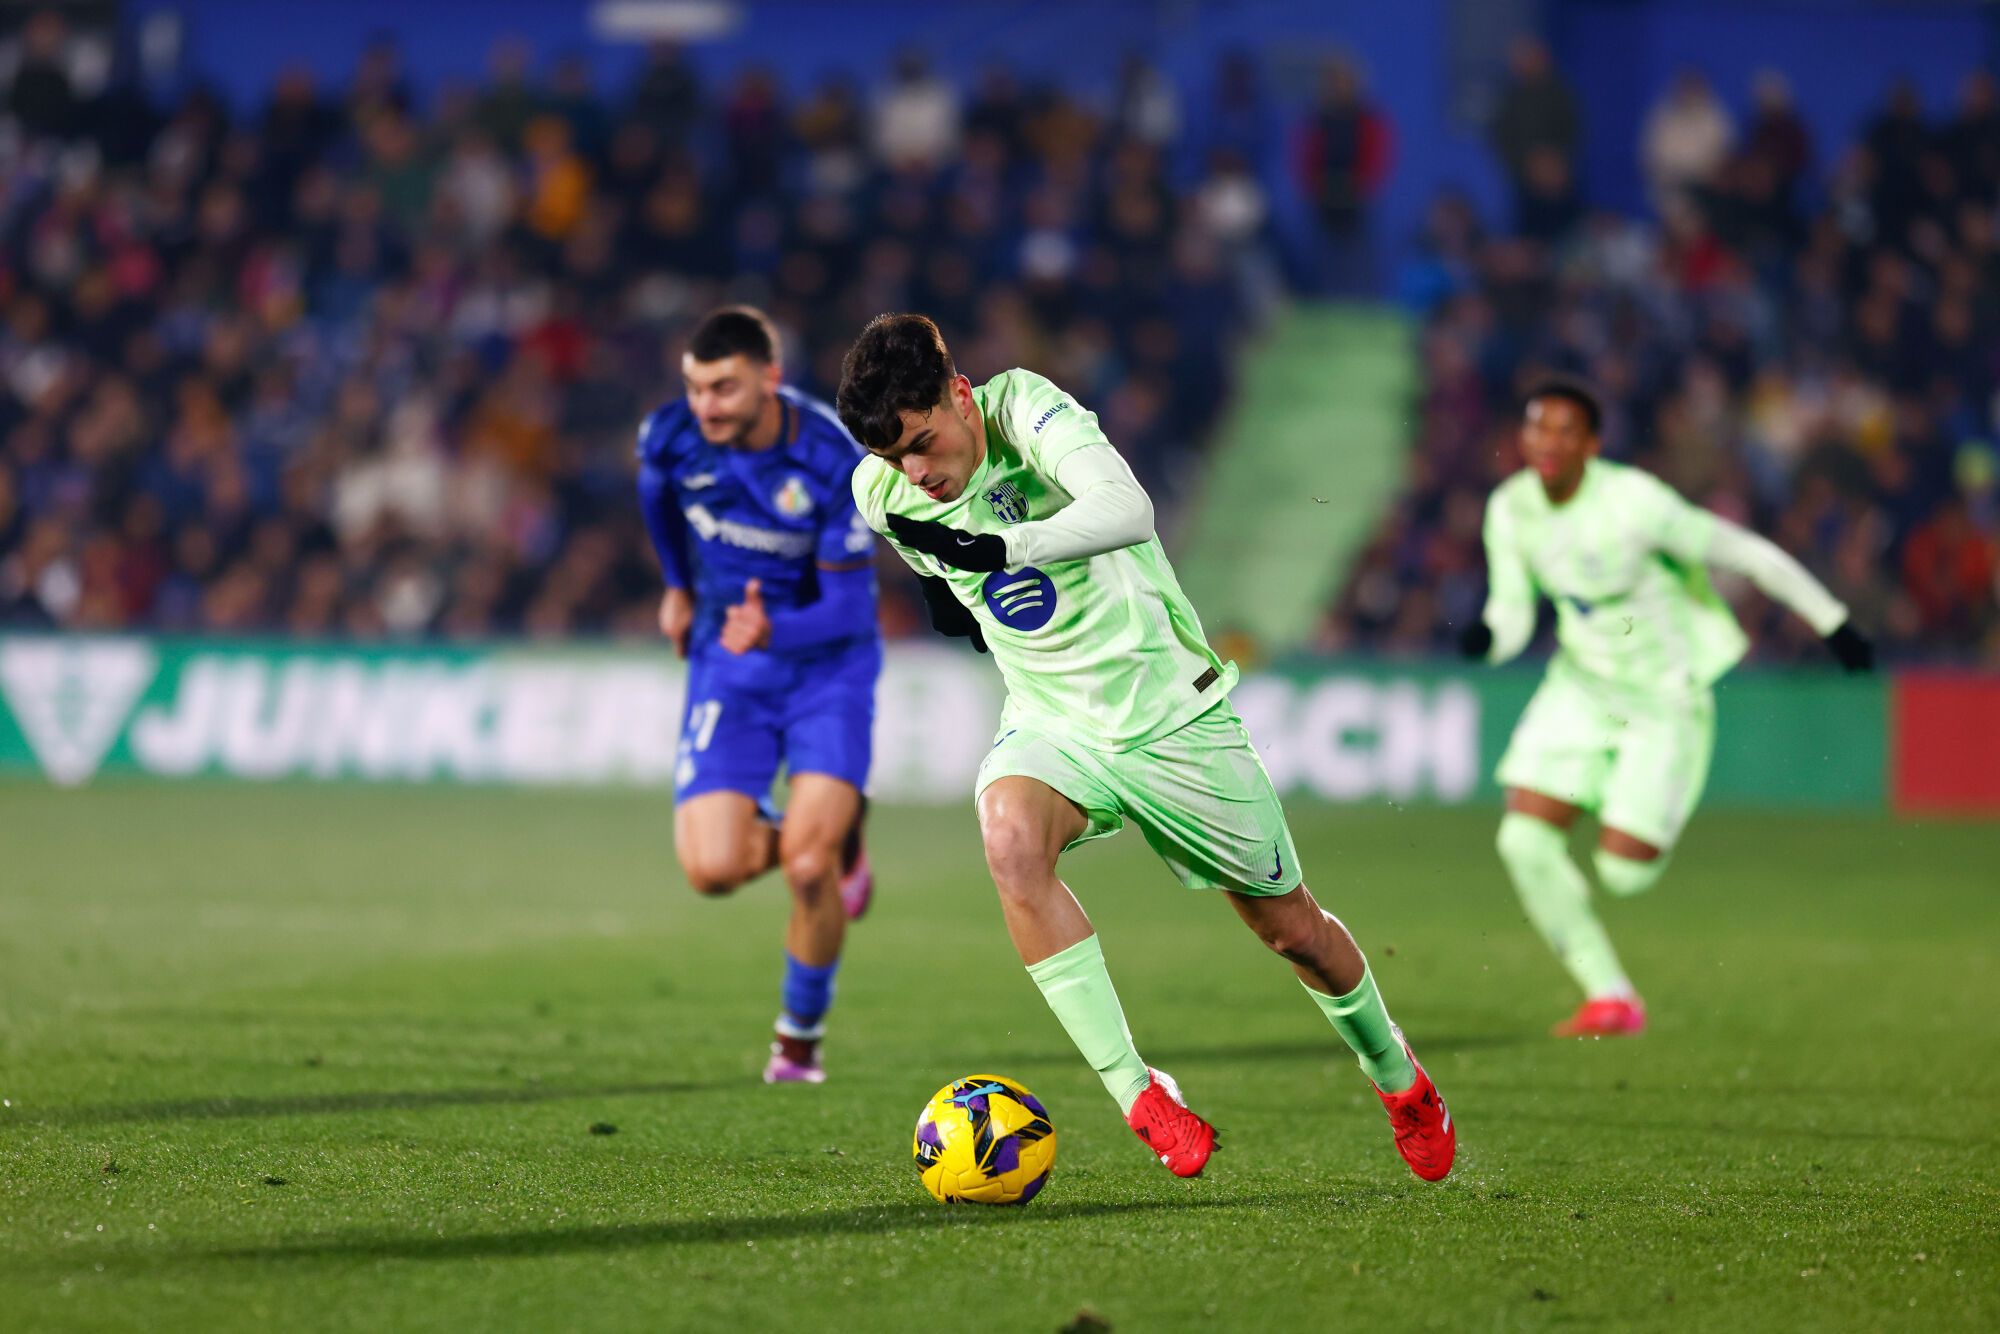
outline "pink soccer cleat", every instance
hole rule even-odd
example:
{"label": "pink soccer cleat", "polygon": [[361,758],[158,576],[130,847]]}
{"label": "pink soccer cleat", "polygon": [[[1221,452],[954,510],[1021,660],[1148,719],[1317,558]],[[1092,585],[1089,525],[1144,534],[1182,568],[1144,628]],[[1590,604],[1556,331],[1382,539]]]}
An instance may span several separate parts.
{"label": "pink soccer cleat", "polygon": [[795,1083],[822,1084],[827,1076],[819,1059],[818,1042],[810,1040],[787,1038],[781,1035],[771,1043],[771,1054],[763,1072],[763,1081],[767,1084]]}
{"label": "pink soccer cleat", "polygon": [[850,920],[858,920],[866,913],[871,903],[874,884],[872,869],[864,847],[858,848],[854,859],[844,872],[840,884],[839,892],[846,917]]}

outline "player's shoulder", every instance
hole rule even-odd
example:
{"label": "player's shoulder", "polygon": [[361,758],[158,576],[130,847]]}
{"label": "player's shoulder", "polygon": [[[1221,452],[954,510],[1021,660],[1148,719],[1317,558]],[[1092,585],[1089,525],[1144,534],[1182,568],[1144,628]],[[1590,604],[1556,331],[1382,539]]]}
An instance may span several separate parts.
{"label": "player's shoulder", "polygon": [[798,414],[799,428],[792,452],[814,470],[828,476],[844,479],[866,453],[853,439],[830,406],[822,400],[787,385],[778,391]]}
{"label": "player's shoulder", "polygon": [[887,515],[895,510],[898,488],[912,490],[901,474],[878,457],[866,452],[854,467],[850,484],[857,510],[869,526],[879,531],[884,527]]}
{"label": "player's shoulder", "polygon": [[1604,495],[1621,505],[1675,503],[1682,499],[1677,491],[1665,480],[1639,467],[1610,460],[1596,459],[1590,463],[1594,482]]}
{"label": "player's shoulder", "polygon": [[1522,468],[1499,483],[1489,497],[1487,512],[1489,517],[1523,518],[1532,513],[1542,494],[1539,478],[1532,469]]}
{"label": "player's shoulder", "polygon": [[1003,422],[1014,438],[1037,436],[1062,412],[1078,410],[1074,398],[1048,378],[1032,370],[1016,367],[1002,372],[986,382],[982,389],[988,412]]}
{"label": "player's shoulder", "polygon": [[679,443],[693,424],[693,416],[684,397],[660,405],[643,420],[638,433],[637,452],[641,461],[657,463],[672,457]]}

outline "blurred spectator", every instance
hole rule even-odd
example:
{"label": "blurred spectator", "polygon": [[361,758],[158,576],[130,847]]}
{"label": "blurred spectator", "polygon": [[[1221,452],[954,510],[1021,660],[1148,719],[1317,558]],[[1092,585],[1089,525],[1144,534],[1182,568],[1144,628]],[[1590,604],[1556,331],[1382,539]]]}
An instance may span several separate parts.
{"label": "blurred spectator", "polygon": [[1301,192],[1312,208],[1323,239],[1322,285],[1325,291],[1351,296],[1366,292],[1372,284],[1372,257],[1369,244],[1368,205],[1388,175],[1391,156],[1391,128],[1381,114],[1363,99],[1359,73],[1349,61],[1335,58],[1324,66],[1317,103],[1305,124],[1298,146],[1297,178]]}
{"label": "blurred spectator", "polygon": [[65,61],[66,26],[61,16],[51,9],[33,13],[23,28],[19,62],[6,101],[8,112],[29,136],[61,138],[77,128],[78,111]]}
{"label": "blurred spectator", "polygon": [[1696,188],[1708,185],[1729,155],[1735,141],[1735,127],[1731,117],[1699,71],[1689,69],[1681,72],[1647,117],[1643,131],[1642,160],[1656,206],[1663,208]]}
{"label": "blurred spectator", "polygon": [[959,109],[956,94],[950,86],[930,73],[923,55],[908,50],[897,57],[890,87],[875,110],[874,145],[879,159],[892,169],[912,167],[935,172],[956,150],[959,138]]}
{"label": "blurred spectator", "polygon": [[1546,179],[1550,172],[1548,158],[1560,159],[1565,176],[1574,181],[1581,128],[1574,95],[1558,73],[1544,43],[1531,36],[1519,36],[1510,44],[1508,58],[1510,77],[1496,107],[1490,130],[1491,143],[1516,192],[1517,210],[1524,207],[1529,181],[1541,161],[1540,174]]}
{"label": "blurred spectator", "polygon": [[1811,133],[1794,108],[1790,82],[1779,70],[1767,69],[1758,72],[1753,83],[1754,114],[1743,147],[1743,155],[1769,172],[1775,192],[1787,207],[1795,203],[1795,191],[1812,164]]}

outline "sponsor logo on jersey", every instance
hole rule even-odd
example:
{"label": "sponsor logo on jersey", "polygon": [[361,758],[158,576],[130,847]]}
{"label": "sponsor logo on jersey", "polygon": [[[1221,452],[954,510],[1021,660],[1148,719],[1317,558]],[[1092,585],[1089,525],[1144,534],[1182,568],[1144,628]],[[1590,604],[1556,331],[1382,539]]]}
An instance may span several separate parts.
{"label": "sponsor logo on jersey", "polygon": [[700,538],[706,541],[717,541],[744,549],[795,559],[804,557],[812,551],[814,543],[813,535],[775,530],[714,517],[704,505],[696,504],[683,508],[690,526]]}
{"label": "sponsor logo on jersey", "polygon": [[1032,433],[1039,435],[1047,423],[1055,416],[1069,407],[1070,403],[1065,400],[1046,410],[1037,418],[1032,427]]}
{"label": "sponsor logo on jersey", "polygon": [[983,493],[984,497],[994,513],[1002,522],[1010,524],[1020,523],[1028,517],[1028,503],[1026,497],[1013,482],[1003,482]]}
{"label": "sponsor logo on jersey", "polygon": [[774,505],[781,514],[791,518],[799,518],[811,512],[814,506],[810,493],[799,477],[793,476],[788,478],[774,496]]}
{"label": "sponsor logo on jersey", "polygon": [[1000,624],[1012,630],[1030,632],[1043,628],[1053,616],[1058,598],[1052,580],[1036,567],[1024,567],[1018,570],[993,572],[985,580],[982,591],[988,609]]}

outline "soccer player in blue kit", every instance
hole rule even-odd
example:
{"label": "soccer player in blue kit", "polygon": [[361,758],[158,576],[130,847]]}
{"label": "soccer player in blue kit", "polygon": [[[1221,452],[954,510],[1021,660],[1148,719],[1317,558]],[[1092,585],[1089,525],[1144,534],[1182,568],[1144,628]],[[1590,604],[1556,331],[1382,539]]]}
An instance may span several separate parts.
{"label": "soccer player in blue kit", "polygon": [[[641,507],[667,583],[659,614],[661,630],[688,662],[686,701],[676,773],[674,836],[679,863],[696,892],[719,897],[774,868],[781,868],[794,900],[787,929],[782,1001],[765,1082],[823,1082],[820,1047],[847,920],[861,916],[872,894],[872,877],[860,839],[881,648],[872,562],[874,538],[851,499],[851,473],[864,454],[828,408],[782,384],[779,340],[769,320],[754,308],[733,305],[709,314],[690,336],[681,366],[687,395],[652,412],[640,429],[638,483]],[[788,804],[781,816],[768,801],[779,763],[788,770]]]}

